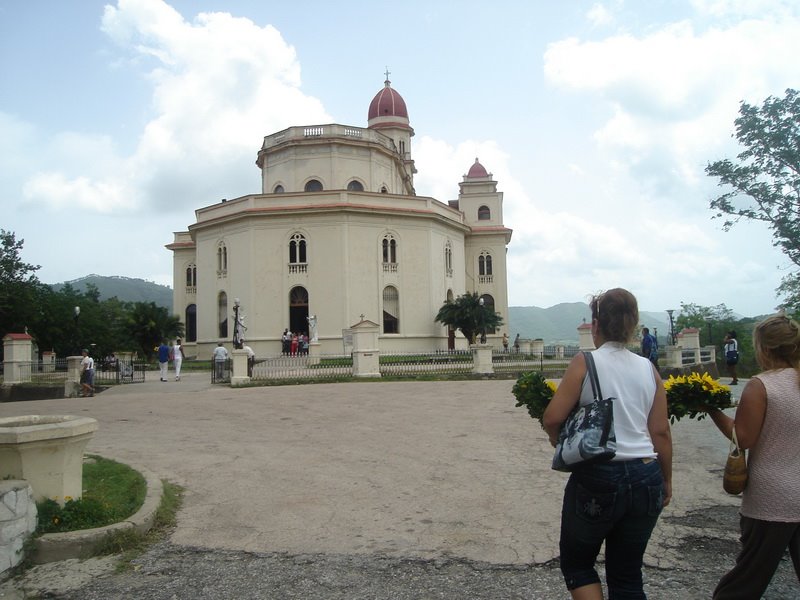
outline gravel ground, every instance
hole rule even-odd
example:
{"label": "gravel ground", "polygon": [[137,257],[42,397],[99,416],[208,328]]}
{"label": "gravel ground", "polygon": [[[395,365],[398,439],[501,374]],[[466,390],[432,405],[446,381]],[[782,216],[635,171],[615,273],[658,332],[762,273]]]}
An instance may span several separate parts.
{"label": "gravel ground", "polygon": [[[105,572],[65,591],[63,574],[57,573],[58,566],[43,566],[36,569],[49,569],[59,584],[49,583],[41,573],[26,584],[19,582],[16,595],[8,588],[0,589],[0,598],[58,598],[66,600],[177,600],[192,599],[379,600],[441,599],[446,600],[483,599],[553,599],[568,598],[556,561],[535,565],[497,565],[455,559],[411,560],[373,556],[260,554],[179,546],[166,541],[154,545],[123,573],[113,573],[108,565]],[[698,536],[687,538],[681,548],[686,569],[645,569],[645,591],[651,600],[687,600],[708,598],[720,577],[734,562],[739,545],[735,541],[709,536],[710,531],[735,529],[738,525],[737,510],[730,506],[694,512],[682,518],[670,518],[685,526],[698,528]],[[800,598],[800,587],[787,555],[764,597],[768,600],[784,600]]]}

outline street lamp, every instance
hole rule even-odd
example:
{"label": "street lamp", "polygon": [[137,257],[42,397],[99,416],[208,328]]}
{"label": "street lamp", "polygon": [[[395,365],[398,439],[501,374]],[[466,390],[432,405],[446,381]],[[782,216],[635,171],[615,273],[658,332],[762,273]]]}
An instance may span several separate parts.
{"label": "street lamp", "polygon": [[73,310],[75,330],[75,342],[77,346],[77,350],[76,355],[79,355],[81,350],[80,346],[79,333],[79,323],[80,307],[76,305]]}
{"label": "street lamp", "polygon": [[486,344],[486,339],[487,341],[486,335],[485,318],[484,309],[485,301],[483,297],[479,297],[480,315],[480,319],[481,333],[480,344]]}
{"label": "street lamp", "polygon": [[674,324],[673,317],[674,309],[668,309],[665,311],[669,314],[670,328],[670,335],[671,345],[675,346],[675,341]]}

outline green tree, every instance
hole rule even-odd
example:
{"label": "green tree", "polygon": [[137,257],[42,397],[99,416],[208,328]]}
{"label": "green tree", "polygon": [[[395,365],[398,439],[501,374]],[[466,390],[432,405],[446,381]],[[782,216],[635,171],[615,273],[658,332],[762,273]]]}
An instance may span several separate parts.
{"label": "green tree", "polygon": [[22,261],[20,254],[25,240],[17,240],[14,233],[0,229],[0,337],[8,333],[21,333],[27,329],[32,330],[37,313],[37,302],[43,286],[36,277],[35,273],[40,267]]}
{"label": "green tree", "polygon": [[474,292],[457,297],[454,301],[445,303],[439,310],[434,320],[455,329],[459,329],[469,342],[474,344],[479,333],[493,331],[503,324],[502,317],[490,307],[481,303],[481,297],[478,293]]}
{"label": "green tree", "polygon": [[154,302],[135,302],[128,315],[125,330],[140,354],[149,360],[153,356],[155,348],[165,339],[183,336],[183,325],[178,317],[170,314],[166,308],[157,306]]}
{"label": "green tree", "polygon": [[[710,176],[719,178],[719,186],[733,188],[710,202],[710,207],[716,211],[715,218],[725,218],[723,229],[728,230],[741,219],[765,222],[772,231],[774,246],[779,247],[796,266],[800,267],[800,220],[797,215],[800,210],[800,95],[797,90],[787,89],[783,98],[769,96],[760,107],[741,102],[739,116],[735,121],[735,138],[744,149],[735,160],[726,159],[707,164],[706,173]],[[785,296],[785,307],[796,310],[800,307],[800,272],[795,271],[786,275],[777,291]]]}

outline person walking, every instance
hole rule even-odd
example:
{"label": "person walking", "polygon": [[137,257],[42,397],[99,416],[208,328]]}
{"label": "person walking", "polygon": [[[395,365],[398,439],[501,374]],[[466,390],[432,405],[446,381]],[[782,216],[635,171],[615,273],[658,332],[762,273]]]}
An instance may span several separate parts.
{"label": "person walking", "polygon": [[[634,334],[639,318],[637,301],[629,291],[617,287],[594,297],[590,303],[592,315],[592,335],[596,349],[592,353],[604,398],[613,398],[613,414],[617,448],[615,457],[609,462],[577,465],[573,470],[566,485],[562,507],[560,542],[560,564],[567,588],[574,600],[603,600],[602,586],[594,564],[605,541],[606,581],[610,598],[644,599],[642,572],[643,556],[660,513],[670,502],[672,494],[672,446],[665,391],[658,372],[649,360],[626,350],[626,344]],[[587,380],[587,368],[584,353],[578,353],[572,360],[543,417],[543,424],[552,444],[556,445],[561,427],[576,404],[587,405],[593,401],[592,387]]]}
{"label": "person walking", "polygon": [[658,369],[658,343],[656,337],[649,332],[649,328],[645,327],[642,330],[642,339],[641,344],[642,352],[642,356],[648,359]]}
{"label": "person walking", "polygon": [[736,366],[739,360],[739,353],[737,335],[734,329],[726,334],[724,341],[724,356],[729,376],[732,378],[730,385],[738,385],[737,369]]}
{"label": "person walking", "polygon": [[81,397],[90,397],[94,396],[93,380],[94,376],[94,360],[89,354],[88,349],[82,349],[82,355],[80,376],[81,392]]}
{"label": "person walking", "polygon": [[185,357],[185,353],[183,348],[181,339],[179,337],[173,347],[173,366],[175,373],[175,380],[180,381],[181,370],[182,362]]}
{"label": "person walking", "polygon": [[[800,583],[800,443],[797,433],[800,427],[800,323],[783,315],[774,315],[755,325],[753,343],[757,361],[762,371],[745,384],[733,419],[717,408],[707,411],[718,429],[730,440],[734,429],[740,448],[749,449],[747,485],[743,493],[740,511],[740,528],[742,548],[732,569],[722,577],[713,594],[713,600],[753,599],[762,598],[787,548]],[[800,597],[799,588],[795,597]]]}
{"label": "person walking", "polygon": [[170,350],[166,343],[162,340],[157,350],[160,370],[160,381],[164,382],[168,381],[167,377],[168,373],[168,365],[170,358]]}
{"label": "person walking", "polygon": [[224,346],[222,341],[219,341],[213,352],[213,356],[215,380],[223,380],[224,367],[229,355],[227,350]]}

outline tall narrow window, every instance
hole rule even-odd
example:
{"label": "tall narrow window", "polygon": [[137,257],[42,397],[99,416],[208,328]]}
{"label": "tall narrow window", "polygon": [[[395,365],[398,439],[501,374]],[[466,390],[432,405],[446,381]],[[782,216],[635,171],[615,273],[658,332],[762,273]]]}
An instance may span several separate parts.
{"label": "tall narrow window", "polygon": [[223,291],[218,294],[218,334],[220,339],[226,339],[228,335],[227,297],[226,293]]}
{"label": "tall narrow window", "polygon": [[484,250],[478,258],[478,265],[479,283],[493,283],[493,276],[492,257],[490,253]]}
{"label": "tall narrow window", "polygon": [[489,207],[485,205],[481,205],[478,210],[478,220],[491,220],[491,212]]}
{"label": "tall narrow window", "polygon": [[[482,294],[481,297],[484,303],[484,305],[491,313],[495,313],[495,301],[492,295],[488,294]],[[499,329],[494,329],[494,333],[498,333]]]}
{"label": "tall narrow window", "polygon": [[446,277],[453,277],[452,256],[452,246],[450,242],[451,241],[447,241],[445,247],[445,265]]}
{"label": "tall narrow window", "polygon": [[397,272],[397,242],[392,234],[387,234],[382,241],[382,259],[384,272]]}
{"label": "tall narrow window", "polygon": [[227,273],[228,257],[227,252],[227,248],[224,242],[219,242],[217,250],[217,273],[218,277],[225,277]]}
{"label": "tall narrow window", "polygon": [[305,237],[300,233],[294,233],[290,239],[289,244],[289,273],[303,273],[307,272],[307,245]]}
{"label": "tall narrow window", "polygon": [[186,342],[195,342],[197,339],[197,315],[196,304],[191,304],[187,306],[185,313],[186,337]]}
{"label": "tall narrow window", "polygon": [[190,264],[186,270],[186,282],[187,292],[192,293],[194,292],[197,284],[197,269],[195,264]]}
{"label": "tall narrow window", "polygon": [[323,190],[323,185],[319,180],[313,179],[305,183],[304,191],[309,192],[319,192]]}
{"label": "tall narrow window", "polygon": [[399,333],[399,294],[397,289],[393,286],[386,286],[383,291],[383,334],[394,334]]}

